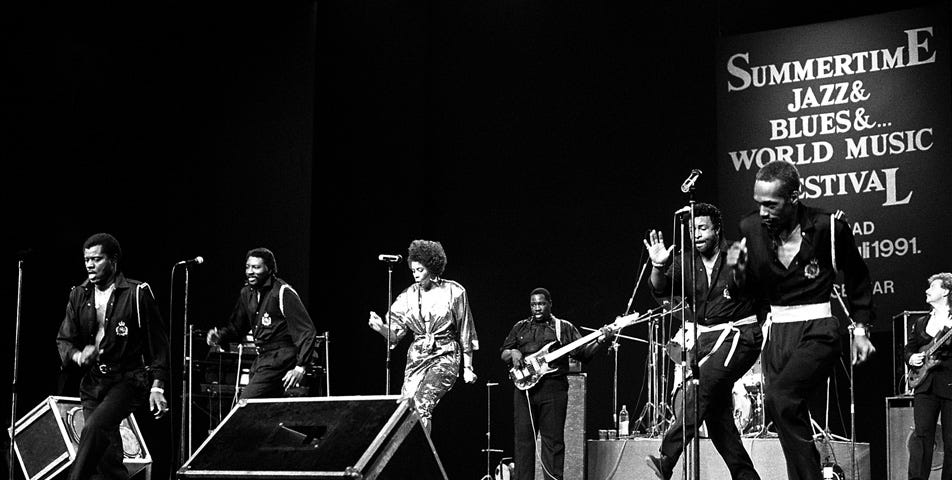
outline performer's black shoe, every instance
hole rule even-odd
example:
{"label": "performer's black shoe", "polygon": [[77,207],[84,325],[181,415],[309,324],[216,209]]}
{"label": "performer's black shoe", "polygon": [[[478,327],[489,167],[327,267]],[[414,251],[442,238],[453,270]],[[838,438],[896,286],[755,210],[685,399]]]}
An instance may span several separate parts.
{"label": "performer's black shoe", "polygon": [[673,472],[666,468],[663,455],[656,456],[652,455],[646,456],[646,463],[659,479],[664,480],[669,480],[671,477]]}

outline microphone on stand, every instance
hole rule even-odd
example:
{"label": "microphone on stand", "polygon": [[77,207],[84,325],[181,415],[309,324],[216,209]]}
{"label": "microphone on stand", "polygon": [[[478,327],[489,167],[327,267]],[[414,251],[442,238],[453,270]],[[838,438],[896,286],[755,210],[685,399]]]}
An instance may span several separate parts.
{"label": "microphone on stand", "polygon": [[680,215],[688,213],[692,210],[690,206],[685,206],[675,212],[674,211],[674,215]]}
{"label": "microphone on stand", "polygon": [[191,259],[179,261],[174,265],[190,265],[194,264],[196,265],[201,264],[205,261],[204,260],[202,256],[198,256],[196,257]]}
{"label": "microphone on stand", "polygon": [[699,177],[702,173],[702,171],[698,169],[693,169],[690,174],[687,178],[682,184],[681,189],[682,193],[688,193],[693,187]]}
{"label": "microphone on stand", "polygon": [[390,263],[396,263],[401,261],[402,257],[401,255],[380,254],[377,260]]}

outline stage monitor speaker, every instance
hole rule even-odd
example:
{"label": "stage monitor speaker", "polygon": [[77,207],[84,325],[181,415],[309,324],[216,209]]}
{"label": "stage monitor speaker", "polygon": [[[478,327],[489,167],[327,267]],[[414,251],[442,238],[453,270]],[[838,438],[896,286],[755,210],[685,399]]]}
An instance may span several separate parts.
{"label": "stage monitor speaker", "polygon": [[[908,476],[909,442],[914,430],[913,401],[913,396],[901,396],[899,397],[887,397],[886,402],[887,464],[888,480],[905,480]],[[940,419],[936,432],[935,447],[933,453],[931,472],[941,472],[944,457],[943,450],[943,444]]]}
{"label": "stage monitor speaker", "polygon": [[[75,459],[79,441],[84,425],[84,413],[79,399],[74,397],[49,396],[15,423],[15,453],[24,477],[29,480],[45,480],[54,478],[72,464]],[[146,479],[150,477],[152,460],[133,415],[129,415],[119,426],[123,445],[124,463],[131,477],[145,470]]]}
{"label": "stage monitor speaker", "polygon": [[428,433],[423,428],[409,401],[401,401],[395,396],[309,397],[241,400],[177,473],[183,478],[328,479],[350,478],[367,480],[448,479]]}
{"label": "stage monitor speaker", "polygon": [[[564,429],[564,442],[565,450],[563,475],[565,479],[584,479],[585,471],[586,397],[586,373],[568,373],[567,377],[569,384],[566,418]],[[546,480],[552,477],[546,475],[542,467],[540,456],[537,451],[535,463],[535,480]]]}

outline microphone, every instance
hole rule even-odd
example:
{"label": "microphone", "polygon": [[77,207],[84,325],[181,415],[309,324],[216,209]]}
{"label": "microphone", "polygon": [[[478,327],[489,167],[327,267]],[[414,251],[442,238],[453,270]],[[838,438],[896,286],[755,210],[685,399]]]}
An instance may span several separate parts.
{"label": "microphone", "polygon": [[194,258],[177,262],[175,265],[182,265],[201,264],[205,261],[204,260],[202,256],[198,256]]}
{"label": "microphone", "polygon": [[378,256],[378,260],[381,261],[391,263],[396,263],[401,261],[402,257],[401,255],[382,254]]}
{"label": "microphone", "polygon": [[497,386],[500,384],[496,382],[487,382],[486,385],[488,387]]}
{"label": "microphone", "polygon": [[700,169],[692,169],[691,173],[683,183],[681,187],[682,193],[688,193],[693,187],[698,178],[702,173]]}
{"label": "microphone", "polygon": [[674,215],[679,215],[683,214],[688,213],[692,210],[690,206],[685,206],[675,212],[674,211]]}

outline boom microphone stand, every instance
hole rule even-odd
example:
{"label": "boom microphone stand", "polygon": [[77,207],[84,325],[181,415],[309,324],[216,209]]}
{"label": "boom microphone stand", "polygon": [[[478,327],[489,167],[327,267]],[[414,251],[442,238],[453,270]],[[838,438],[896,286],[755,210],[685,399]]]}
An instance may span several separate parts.
{"label": "boom microphone stand", "polygon": [[[617,408],[618,400],[618,368],[619,348],[618,335],[613,337],[610,349],[613,353],[613,395],[612,400],[613,424],[617,430],[619,426],[618,410]],[[649,410],[655,409],[657,404],[654,401],[654,386],[655,366],[653,345],[649,342],[649,373],[648,387],[649,389],[648,400],[641,415],[639,415],[639,422]],[[624,315],[630,314],[633,302],[642,280],[650,258],[644,262],[641,268],[632,293],[628,301]],[[650,342],[651,327],[654,322],[650,322],[648,327],[649,333],[649,341]]]}

